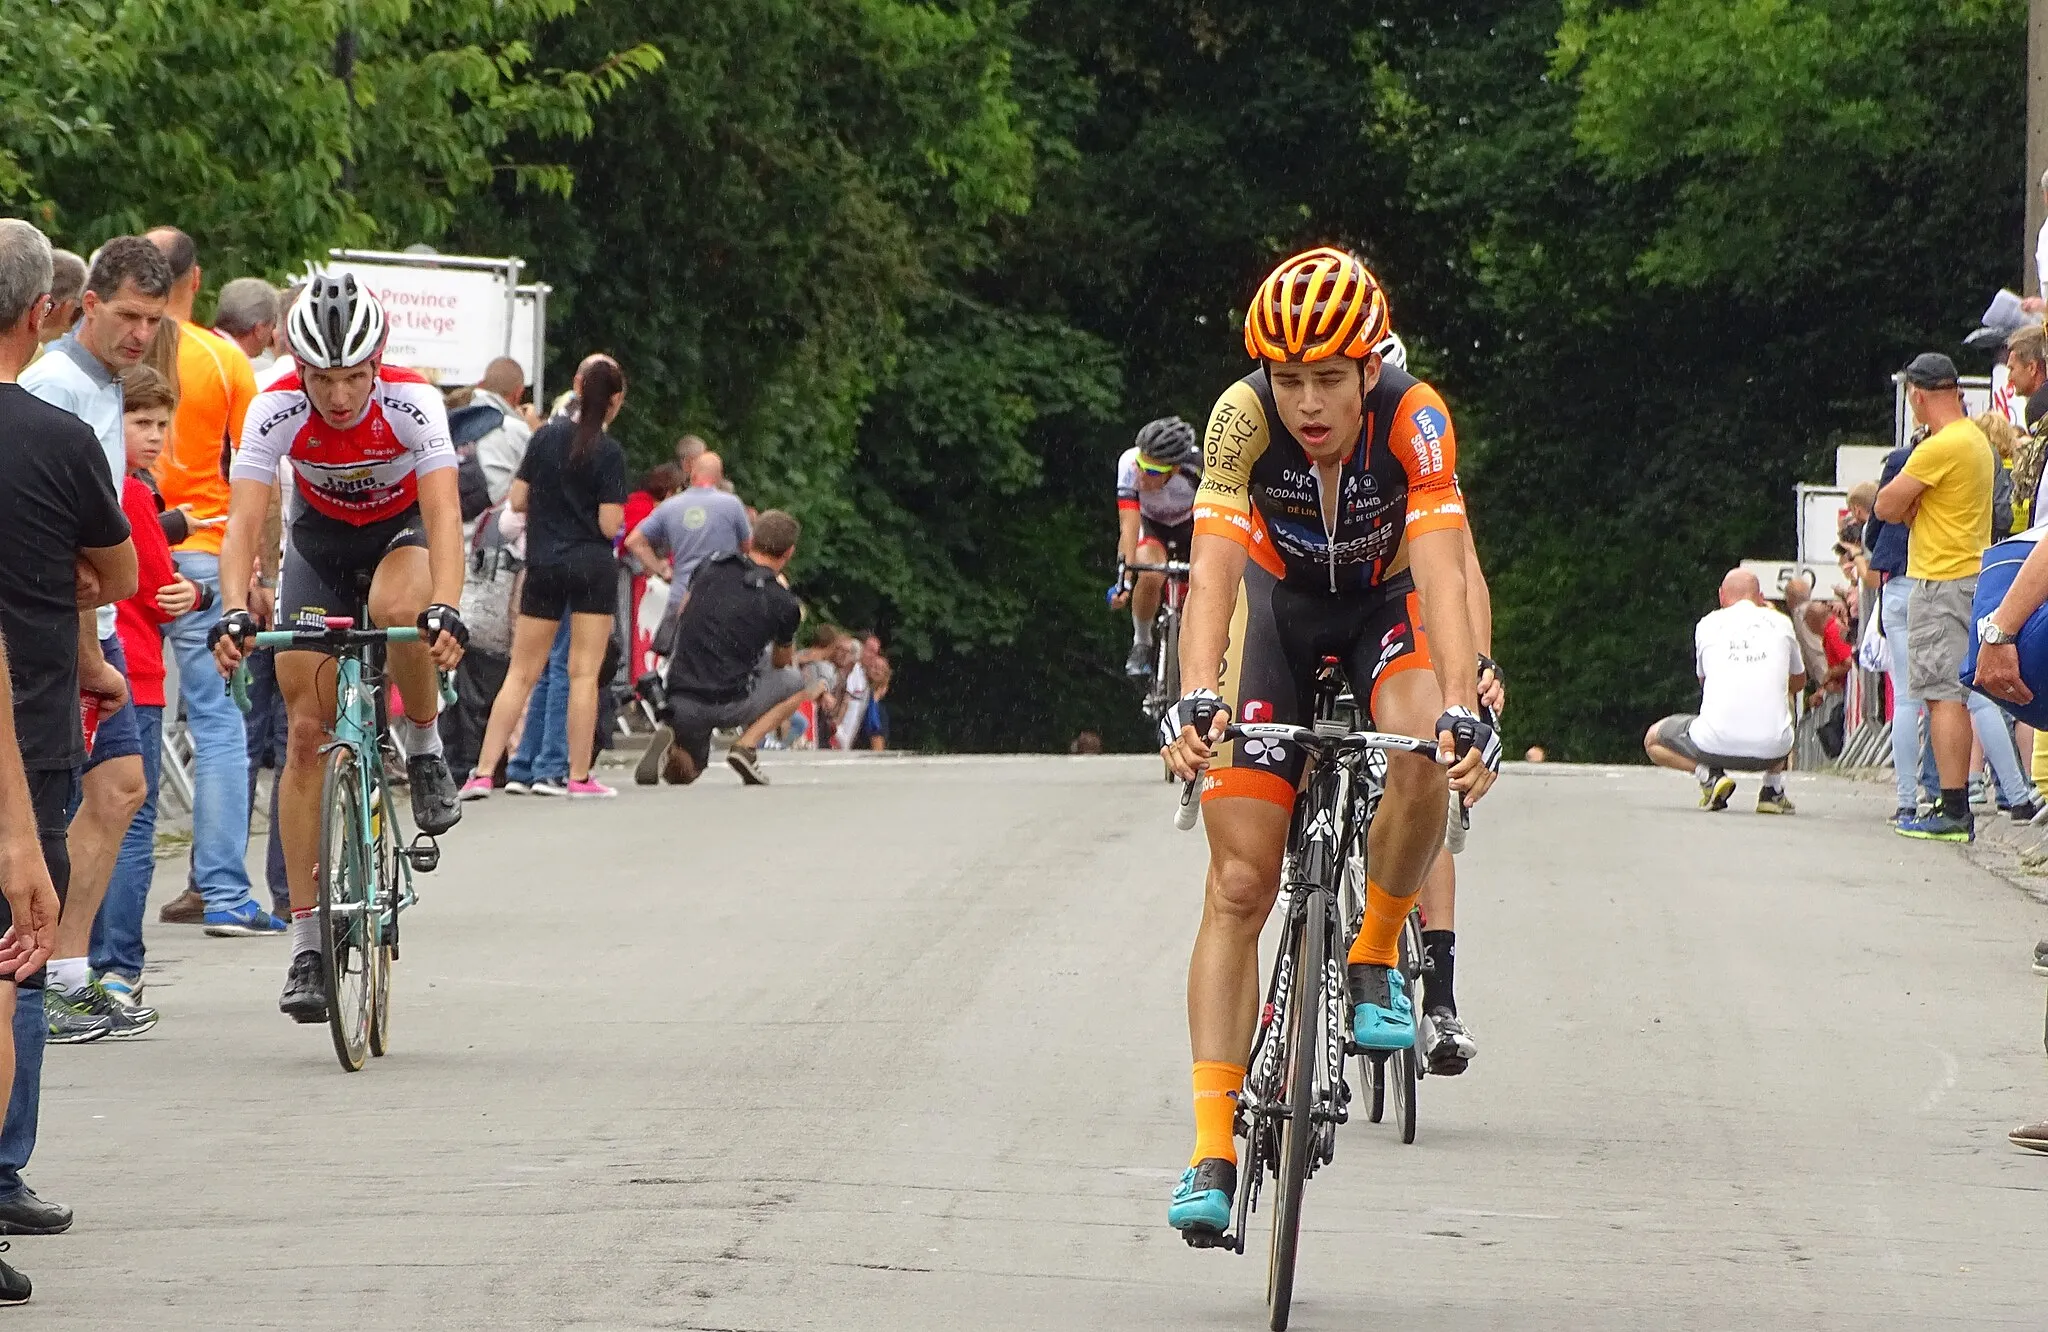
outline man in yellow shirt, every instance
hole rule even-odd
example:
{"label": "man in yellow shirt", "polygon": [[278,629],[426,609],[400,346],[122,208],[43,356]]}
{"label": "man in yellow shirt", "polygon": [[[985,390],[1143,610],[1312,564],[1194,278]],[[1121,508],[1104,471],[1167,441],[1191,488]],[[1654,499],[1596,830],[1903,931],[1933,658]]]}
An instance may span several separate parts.
{"label": "man in yellow shirt", "polygon": [[1941,806],[1926,816],[1900,820],[1894,827],[1902,836],[1967,843],[1974,838],[1974,826],[1967,799],[1972,734],[1967,692],[1958,675],[1972,636],[1971,606],[1983,552],[1991,541],[1993,477],[1998,464],[1985,433],[1966,415],[1953,362],[1945,354],[1929,353],[1916,357],[1903,372],[1912,416],[1933,432],[1916,447],[1899,474],[1878,493],[1874,510],[1880,519],[1908,524],[1908,686],[1925,704],[1941,790]]}
{"label": "man in yellow shirt", "polygon": [[[178,572],[212,592],[201,604],[217,605],[220,589],[219,555],[229,498],[227,463],[257,389],[249,359],[236,344],[193,322],[193,306],[203,278],[191,237],[167,225],[146,233],[168,261],[174,279],[165,313],[179,322],[179,399],[171,435],[154,470],[166,504],[187,506],[193,519],[192,535],[174,549]],[[192,878],[201,902],[187,895],[166,906],[163,920],[204,924],[208,933],[230,935],[282,934],[285,924],[252,900],[252,884],[245,866],[250,800],[246,733],[240,711],[221,687],[207,639],[218,610],[191,611],[166,627],[166,641],[175,654],[194,757],[194,808]]]}

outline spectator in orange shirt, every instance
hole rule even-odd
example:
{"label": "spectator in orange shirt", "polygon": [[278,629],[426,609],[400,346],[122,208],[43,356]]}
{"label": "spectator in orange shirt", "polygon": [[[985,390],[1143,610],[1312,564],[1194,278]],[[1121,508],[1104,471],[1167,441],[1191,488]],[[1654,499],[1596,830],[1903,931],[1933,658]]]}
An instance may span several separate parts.
{"label": "spectator in orange shirt", "polygon": [[[218,600],[220,549],[229,496],[226,466],[257,388],[249,360],[237,344],[193,322],[193,307],[203,279],[193,240],[177,228],[163,226],[146,233],[168,262],[173,281],[166,313],[179,322],[178,403],[170,440],[153,470],[165,503],[188,510],[194,530],[173,552],[179,573]],[[194,750],[193,877],[199,900],[190,891],[166,906],[162,920],[205,924],[209,933],[234,935],[282,933],[283,925],[252,901],[252,884],[244,860],[247,846],[249,783],[246,733],[239,709],[221,687],[207,639],[218,611],[193,609],[169,624],[166,638],[178,666],[189,735]],[[271,591],[258,584],[251,589],[251,610],[264,619]]]}

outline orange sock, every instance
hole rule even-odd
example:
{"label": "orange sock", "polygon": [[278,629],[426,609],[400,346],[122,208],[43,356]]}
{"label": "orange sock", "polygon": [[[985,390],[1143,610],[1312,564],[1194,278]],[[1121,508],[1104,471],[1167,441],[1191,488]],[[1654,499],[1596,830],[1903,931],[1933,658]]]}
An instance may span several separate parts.
{"label": "orange sock", "polygon": [[1241,1091],[1246,1074],[1244,1066],[1212,1061],[1199,1061],[1193,1064],[1194,1103],[1197,1137],[1191,1166],[1209,1157],[1237,1162],[1233,1131],[1237,1094]]}
{"label": "orange sock", "polygon": [[1392,966],[1398,962],[1398,940],[1405,918],[1414,905],[1414,897],[1393,897],[1377,883],[1369,879],[1364,916],[1347,957],[1347,963]]}

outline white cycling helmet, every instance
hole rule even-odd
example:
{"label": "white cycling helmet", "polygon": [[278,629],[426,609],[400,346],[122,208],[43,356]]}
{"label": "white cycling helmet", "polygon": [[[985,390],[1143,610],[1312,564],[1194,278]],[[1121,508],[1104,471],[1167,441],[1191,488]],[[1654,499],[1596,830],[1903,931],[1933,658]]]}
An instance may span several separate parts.
{"label": "white cycling helmet", "polygon": [[350,368],[379,356],[385,343],[386,321],[380,302],[370,293],[359,286],[353,274],[315,273],[290,311],[287,322],[287,339],[292,353],[303,368],[332,369]]}
{"label": "white cycling helmet", "polygon": [[1373,348],[1381,356],[1383,363],[1405,371],[1407,367],[1407,354],[1405,345],[1396,334],[1389,332],[1385,338]]}

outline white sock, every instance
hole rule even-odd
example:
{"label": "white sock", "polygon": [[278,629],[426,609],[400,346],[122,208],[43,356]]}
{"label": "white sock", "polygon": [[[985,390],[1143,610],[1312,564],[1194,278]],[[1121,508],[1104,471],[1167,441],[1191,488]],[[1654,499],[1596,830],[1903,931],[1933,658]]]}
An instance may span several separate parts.
{"label": "white sock", "polygon": [[443,744],[438,732],[437,718],[424,724],[416,723],[411,717],[401,714],[395,721],[394,729],[407,756],[412,757],[443,754]]}
{"label": "white sock", "polygon": [[83,989],[90,979],[88,960],[84,957],[51,959],[47,965],[47,985],[67,994]]}
{"label": "white sock", "polygon": [[320,925],[317,911],[310,910],[301,915],[298,911],[293,912],[292,928],[293,952],[295,956],[302,953],[318,953],[322,951]]}
{"label": "white sock", "polygon": [[1148,647],[1152,646],[1154,639],[1154,628],[1152,619],[1139,617],[1134,610],[1133,618],[1134,645]]}
{"label": "white sock", "polygon": [[1697,781],[1702,785],[1706,785],[1711,779],[1711,773],[1709,769],[1706,765],[1702,764],[1696,766],[1695,773]]}
{"label": "white sock", "polygon": [[1766,773],[1762,779],[1762,790],[1766,793],[1783,795],[1785,787],[1785,777],[1783,773]]}

